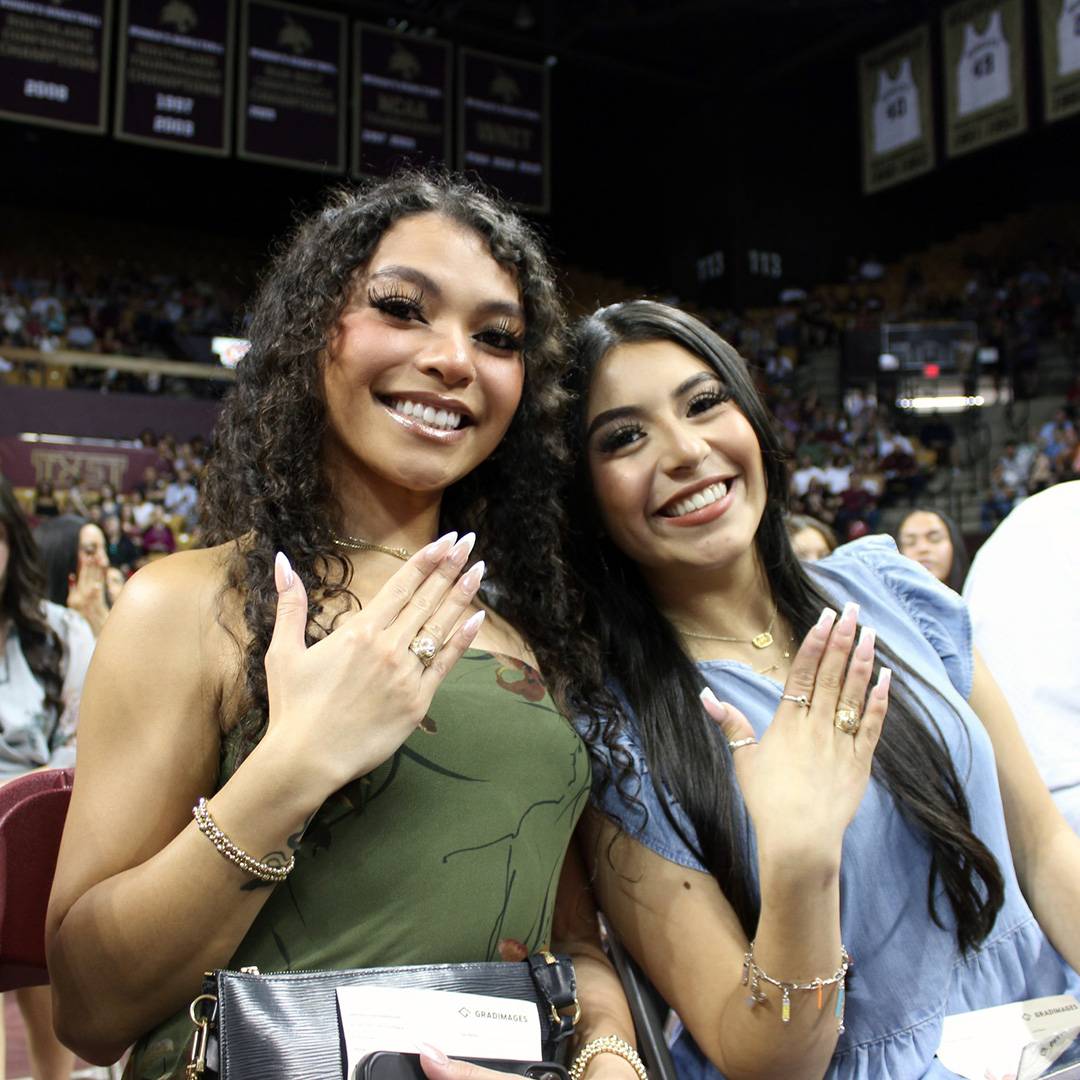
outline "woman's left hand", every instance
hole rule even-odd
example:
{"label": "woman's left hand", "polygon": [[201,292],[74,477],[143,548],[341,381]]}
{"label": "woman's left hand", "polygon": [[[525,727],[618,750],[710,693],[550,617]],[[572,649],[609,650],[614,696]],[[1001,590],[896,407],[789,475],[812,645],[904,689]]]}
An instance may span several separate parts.
{"label": "woman's left hand", "polygon": [[421,1067],[428,1080],[506,1080],[511,1077],[522,1080],[521,1074],[513,1073],[506,1073],[483,1067],[467,1061],[449,1058],[438,1049],[426,1044],[420,1053]]}

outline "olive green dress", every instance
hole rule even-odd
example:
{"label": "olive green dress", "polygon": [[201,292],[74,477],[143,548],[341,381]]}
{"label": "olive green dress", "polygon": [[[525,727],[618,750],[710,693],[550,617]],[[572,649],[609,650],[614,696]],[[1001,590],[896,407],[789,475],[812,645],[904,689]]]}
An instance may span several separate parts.
{"label": "olive green dress", "polygon": [[[285,883],[277,886],[229,963],[230,968],[255,965],[263,972],[489,960],[548,945],[557,885],[565,852],[590,788],[590,768],[584,744],[550,699],[536,671],[518,659],[469,649],[440,687],[424,722],[389,761],[332,796],[313,819],[296,854],[296,866]],[[189,1045],[192,1028],[185,1009],[143,1037],[136,1045],[125,1076],[133,1080],[155,1080],[173,1073]],[[235,744],[225,739],[221,780],[223,784],[235,768]]]}

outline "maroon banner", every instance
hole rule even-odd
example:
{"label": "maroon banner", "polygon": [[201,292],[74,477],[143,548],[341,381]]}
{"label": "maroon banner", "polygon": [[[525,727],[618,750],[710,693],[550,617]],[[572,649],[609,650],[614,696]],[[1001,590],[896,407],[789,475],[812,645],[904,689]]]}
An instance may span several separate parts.
{"label": "maroon banner", "polygon": [[522,207],[546,212],[550,206],[550,151],[549,69],[545,66],[461,48],[459,56],[459,121],[458,128],[459,166],[474,173]]}
{"label": "maroon banner", "polygon": [[355,176],[387,176],[404,163],[417,168],[434,163],[449,163],[451,153],[450,139],[451,47],[445,42],[402,35],[385,29],[359,23],[355,26],[352,171]]}
{"label": "maroon banner", "polygon": [[99,133],[105,131],[108,57],[111,40],[111,0],[69,0],[63,5],[45,0],[0,0],[0,116],[36,123]]}
{"label": "maroon banner", "polygon": [[223,156],[229,151],[232,111],[234,2],[225,0],[122,0],[115,126],[117,138]]}
{"label": "maroon banner", "polygon": [[237,153],[238,157],[339,173],[345,170],[345,112],[346,22],[344,16],[272,0],[245,0],[241,26],[241,57]]}
{"label": "maroon banner", "polygon": [[30,442],[14,437],[0,437],[0,472],[16,487],[32,487],[46,480],[60,490],[76,484],[88,489],[99,489],[108,482],[116,491],[128,491],[143,482],[144,472],[149,467],[159,468],[161,460],[156,450],[120,447],[87,440],[58,443],[43,441]]}

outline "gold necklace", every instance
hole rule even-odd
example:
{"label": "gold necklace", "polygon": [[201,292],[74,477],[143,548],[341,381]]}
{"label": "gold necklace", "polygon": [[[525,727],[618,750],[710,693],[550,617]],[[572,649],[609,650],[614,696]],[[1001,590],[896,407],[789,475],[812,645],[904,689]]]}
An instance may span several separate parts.
{"label": "gold necklace", "polygon": [[330,536],[335,545],[352,550],[374,550],[392,556],[402,561],[406,561],[414,554],[403,548],[386,546],[362,538],[351,536],[341,536],[330,529]]}
{"label": "gold necklace", "polygon": [[759,650],[767,648],[774,643],[772,631],[777,617],[778,609],[775,608],[768,625],[765,630],[749,639],[735,637],[715,635],[692,631],[676,625],[676,629],[685,636],[699,639],[742,644],[751,644],[754,648]]}

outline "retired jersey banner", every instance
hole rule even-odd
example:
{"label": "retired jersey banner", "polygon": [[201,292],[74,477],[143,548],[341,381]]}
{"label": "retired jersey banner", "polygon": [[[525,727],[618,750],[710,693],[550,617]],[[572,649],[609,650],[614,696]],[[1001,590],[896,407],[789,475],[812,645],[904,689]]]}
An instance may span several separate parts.
{"label": "retired jersey banner", "polygon": [[967,0],[944,10],[942,14],[946,112],[946,149],[949,156],[955,157],[1021,133],[1027,129],[1027,111],[1022,0]]}
{"label": "retired jersey banner", "polygon": [[923,25],[862,55],[859,61],[859,71],[863,150],[863,190],[870,194],[930,171],[935,163],[929,29],[929,25]]}
{"label": "retired jersey banner", "polygon": [[0,116],[57,127],[102,133],[106,128],[106,119],[112,4],[110,0],[0,0]]}
{"label": "retired jersey banner", "polygon": [[232,118],[234,3],[230,0],[121,0],[115,133],[119,139],[167,146],[208,154],[225,155],[229,152]]}
{"label": "retired jersey banner", "polygon": [[460,167],[474,173],[522,207],[546,212],[550,206],[550,140],[549,69],[545,66],[461,48],[459,62],[459,89],[458,159]]}
{"label": "retired jersey banner", "polygon": [[451,155],[451,49],[448,43],[427,38],[410,37],[359,22],[355,25],[352,174],[386,176],[402,163],[417,167],[435,163],[449,163]]}
{"label": "retired jersey banner", "polygon": [[345,168],[346,22],[344,16],[273,0],[245,0],[241,21],[241,56],[237,153],[239,157],[324,171],[342,172]]}
{"label": "retired jersey banner", "polygon": [[1044,114],[1046,121],[1053,121],[1080,112],[1080,0],[1039,0],[1044,96]]}

